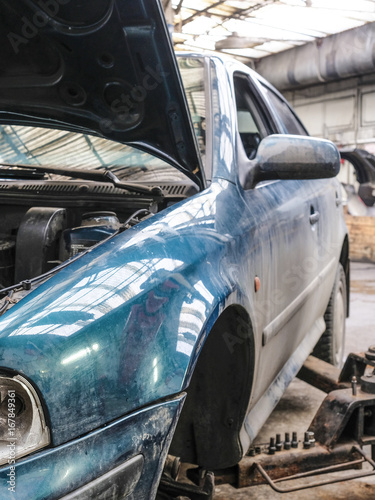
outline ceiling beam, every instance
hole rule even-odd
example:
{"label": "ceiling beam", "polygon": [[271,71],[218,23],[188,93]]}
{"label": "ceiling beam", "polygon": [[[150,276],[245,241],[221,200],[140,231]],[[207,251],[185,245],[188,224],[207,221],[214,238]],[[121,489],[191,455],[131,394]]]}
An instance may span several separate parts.
{"label": "ceiling beam", "polygon": [[187,24],[197,17],[198,17],[202,14],[207,12],[212,9],[220,5],[225,3],[225,0],[221,0],[221,1],[216,2],[209,6],[201,10],[197,11],[193,14],[184,20],[182,22],[182,26],[183,26]]}
{"label": "ceiling beam", "polygon": [[244,9],[238,9],[233,12],[230,16],[217,16],[222,18],[220,23],[217,25],[221,25],[228,20],[233,19],[233,18],[240,19],[245,16],[270,4],[277,2],[278,0],[267,0],[265,1],[257,4],[251,7]]}
{"label": "ceiling beam", "polygon": [[175,14],[177,15],[179,14],[182,7],[183,1],[184,0],[180,0],[178,5],[177,6],[175,10]]}

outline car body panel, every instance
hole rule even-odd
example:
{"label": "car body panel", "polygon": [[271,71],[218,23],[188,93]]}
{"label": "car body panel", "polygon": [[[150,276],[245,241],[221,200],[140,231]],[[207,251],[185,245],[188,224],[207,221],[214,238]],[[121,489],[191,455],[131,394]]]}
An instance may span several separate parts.
{"label": "car body panel", "polygon": [[[17,500],[29,500],[58,499],[99,477],[132,459],[143,456],[144,460],[140,463],[134,483],[129,489],[131,492],[129,498],[152,498],[156,493],[158,478],[181,409],[184,395],[140,410],[111,423],[106,427],[72,441],[65,446],[43,451],[16,462],[15,466],[15,491]],[[3,467],[0,472],[1,481],[4,489],[3,498],[7,495],[12,498],[11,491],[4,492],[10,472],[10,467]],[[118,494],[122,485],[106,484],[107,494]]]}
{"label": "car body panel", "polygon": [[[303,339],[316,320],[323,315],[330,293],[330,287],[322,291],[319,286],[323,277],[317,279],[320,273],[325,274],[324,281],[332,285],[334,279],[336,266],[332,266],[332,260],[336,263],[341,246],[330,250],[329,254],[325,252],[321,255],[314,253],[318,246],[318,229],[310,224],[311,204],[316,202],[314,195],[315,190],[302,181],[278,181],[258,188],[257,193],[245,193],[251,210],[255,204],[263,209],[256,219],[263,232],[256,238],[262,248],[262,265],[257,270],[256,274],[261,280],[261,289],[256,295],[254,307],[255,315],[262,334],[259,372],[257,376],[258,383],[252,394],[256,401],[273,380]],[[330,207],[326,207],[325,216],[331,217],[335,213],[340,213],[333,201],[332,186],[327,194],[332,200]]]}

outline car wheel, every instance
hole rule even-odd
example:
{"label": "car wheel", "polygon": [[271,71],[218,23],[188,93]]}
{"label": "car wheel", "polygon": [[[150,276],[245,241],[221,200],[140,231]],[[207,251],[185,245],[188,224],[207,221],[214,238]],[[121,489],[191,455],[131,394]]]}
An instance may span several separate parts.
{"label": "car wheel", "polygon": [[341,367],[343,362],[343,358],[345,335],[345,321],[347,313],[347,299],[346,278],[344,270],[341,264],[339,264],[336,275],[335,281],[331,295],[324,317],[326,325],[326,329],[314,349],[313,355],[337,367]]}

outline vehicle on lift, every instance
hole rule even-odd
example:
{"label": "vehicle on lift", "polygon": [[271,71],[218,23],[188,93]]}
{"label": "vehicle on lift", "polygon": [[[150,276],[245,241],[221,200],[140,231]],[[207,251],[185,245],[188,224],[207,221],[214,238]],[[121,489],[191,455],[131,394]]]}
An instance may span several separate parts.
{"label": "vehicle on lift", "polygon": [[1,0],[0,187],[1,221],[0,288],[1,496],[15,490],[17,499],[154,498],[168,452],[213,471],[239,462],[285,389],[316,345],[322,358],[340,363],[347,307],[349,270],[348,241],[336,176],[341,161],[333,143],[308,137],[302,124],[279,93],[246,66],[214,56],[181,54],[176,62],[159,1],[105,0],[45,2]]}

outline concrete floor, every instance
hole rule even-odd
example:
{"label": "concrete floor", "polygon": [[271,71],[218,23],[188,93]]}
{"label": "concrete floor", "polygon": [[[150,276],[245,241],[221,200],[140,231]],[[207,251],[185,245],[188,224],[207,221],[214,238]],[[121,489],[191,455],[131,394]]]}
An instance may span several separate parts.
{"label": "concrete floor", "polygon": [[[351,270],[351,284],[350,317],[347,321],[346,347],[345,353],[366,351],[369,345],[375,344],[375,264],[352,263]],[[216,487],[215,500],[248,500],[252,499],[265,500],[375,500],[375,478],[368,478],[352,481],[348,481],[291,493],[279,494],[266,485],[240,489],[236,489],[228,485]],[[308,427],[325,394],[300,380],[295,379],[257,437],[257,443],[268,443],[270,437],[278,433],[297,431],[300,439]]]}

